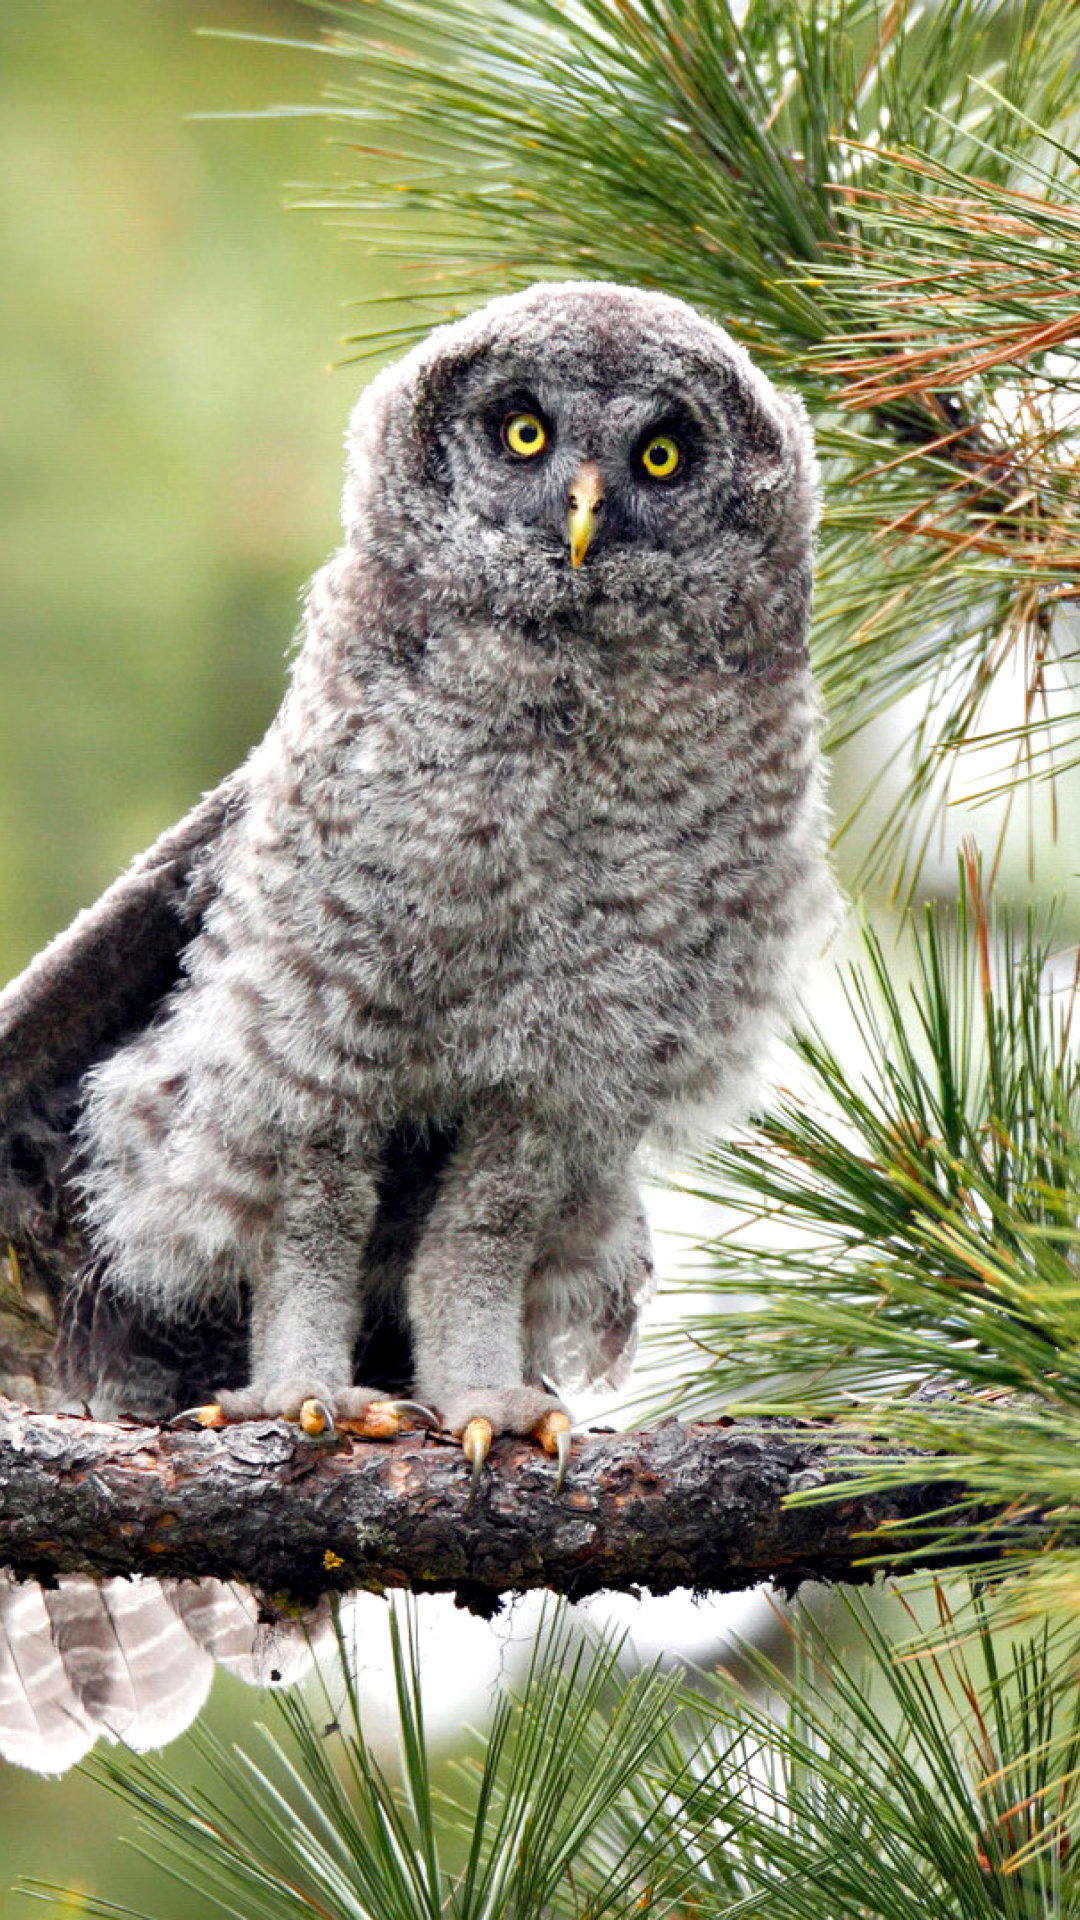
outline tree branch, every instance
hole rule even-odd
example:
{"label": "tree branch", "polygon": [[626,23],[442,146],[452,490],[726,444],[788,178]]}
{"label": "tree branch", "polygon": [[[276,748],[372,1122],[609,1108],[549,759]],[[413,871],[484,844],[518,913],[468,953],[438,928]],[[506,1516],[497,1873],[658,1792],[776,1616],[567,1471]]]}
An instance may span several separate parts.
{"label": "tree branch", "polygon": [[[328,1590],[454,1591],[463,1604],[490,1615],[504,1593],[544,1587],[577,1599],[601,1589],[736,1591],[769,1579],[790,1592],[805,1579],[865,1581],[882,1565],[880,1540],[870,1549],[867,1532],[891,1522],[890,1553],[911,1552],[919,1517],[952,1497],[940,1483],[811,1509],[785,1507],[785,1495],[850,1472],[854,1454],[874,1455],[875,1442],[792,1421],[684,1426],[672,1420],[649,1432],[594,1432],[576,1438],[567,1484],[556,1498],[553,1463],[530,1444],[497,1441],[470,1510],[467,1465],[460,1449],[409,1434],[391,1442],[313,1441],[280,1421],[190,1433],[34,1413],[0,1397],[0,1563],[49,1584],[61,1573],[236,1578],[267,1593],[301,1604]],[[935,1547],[925,1542],[918,1563],[933,1564]]]}

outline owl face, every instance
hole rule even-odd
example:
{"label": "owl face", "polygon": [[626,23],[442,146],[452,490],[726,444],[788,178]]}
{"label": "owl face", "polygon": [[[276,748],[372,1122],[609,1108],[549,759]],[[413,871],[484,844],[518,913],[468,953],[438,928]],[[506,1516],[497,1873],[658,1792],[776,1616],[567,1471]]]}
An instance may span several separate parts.
{"label": "owl face", "polygon": [[581,611],[681,601],[718,587],[747,559],[741,550],[783,522],[786,493],[802,442],[789,402],[777,393],[727,334],[682,303],[657,294],[597,283],[534,286],[438,332],[370,388],[356,415],[353,472],[346,513],[353,536],[475,610],[542,620]]}
{"label": "owl face", "polygon": [[560,374],[543,352],[523,367],[518,356],[493,352],[460,380],[454,406],[440,423],[440,450],[451,498],[458,511],[524,544],[557,574],[587,566],[590,585],[625,561],[627,548],[676,551],[699,538],[702,516],[730,482],[734,449],[701,399],[675,377],[643,392],[640,382],[599,377],[595,353],[575,370]]}

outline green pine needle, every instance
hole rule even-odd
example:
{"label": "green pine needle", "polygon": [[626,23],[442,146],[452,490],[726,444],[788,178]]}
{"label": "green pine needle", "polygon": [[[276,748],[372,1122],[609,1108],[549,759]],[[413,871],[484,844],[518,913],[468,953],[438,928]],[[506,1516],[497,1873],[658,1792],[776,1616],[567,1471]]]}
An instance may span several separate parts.
{"label": "green pine needle", "polygon": [[[956,1615],[939,1587],[930,1618],[911,1615],[919,1637],[905,1658],[869,1603],[853,1598],[844,1608],[847,1618],[807,1616],[793,1628],[794,1666],[785,1674],[754,1653],[747,1658],[765,1699],[749,1699],[732,1689],[720,1702],[721,1727],[740,1725],[752,1758],[745,1766],[746,1794],[755,1812],[738,1844],[764,1862],[762,1914],[782,1914],[794,1920],[923,1914],[946,1920],[1007,1915],[1012,1920],[1073,1916],[1080,1912],[1080,1869],[1075,1844],[1080,1816],[1080,1706],[1047,1630],[1003,1639],[977,1600]],[[928,1652],[924,1632],[932,1623],[936,1644]]]}
{"label": "green pine needle", "polygon": [[[911,982],[902,988],[875,932],[864,930],[864,960],[849,970],[846,991],[865,1065],[857,1074],[823,1034],[810,1032],[797,1045],[810,1087],[780,1101],[747,1137],[707,1148],[696,1165],[690,1190],[724,1208],[734,1223],[706,1247],[707,1273],[696,1310],[653,1339],[653,1358],[669,1372],[682,1360],[679,1411],[706,1415],[730,1405],[829,1414],[891,1437],[898,1451],[859,1468],[853,1482],[863,1491],[919,1480],[964,1483],[975,1501],[1007,1509],[1011,1544],[1031,1550],[1080,1536],[1080,1067],[1072,1026],[1077,986],[1056,994],[1046,987],[1052,936],[1030,917],[1021,930],[988,907],[973,862],[953,913],[932,907],[911,934]],[[986,1519],[954,1514],[925,1524],[969,1551],[978,1551]],[[909,1447],[925,1448],[937,1458],[912,1464]]]}
{"label": "green pine needle", "polygon": [[[264,1758],[222,1746],[202,1727],[191,1736],[206,1784],[190,1790],[158,1759],[108,1756],[93,1769],[141,1815],[148,1854],[204,1907],[243,1920],[540,1920],[542,1916],[618,1920],[628,1911],[658,1916],[672,1911],[694,1873],[705,1868],[730,1888],[733,1879],[719,1857],[741,1817],[718,1783],[726,1743],[704,1727],[679,1741],[681,1675],[652,1671],[627,1679],[619,1670],[617,1638],[584,1643],[555,1610],[537,1638],[522,1685],[500,1694],[488,1732],[436,1779],[424,1726],[413,1611],[389,1613],[398,1737],[395,1778],[382,1770],[367,1743],[350,1650],[341,1638],[339,1681],[325,1680],[321,1712],[297,1690],[277,1696],[278,1731],[262,1729]],[[134,1913],[91,1895],[82,1911],[106,1920]]]}
{"label": "green pine needle", "polygon": [[[115,1757],[96,1769],[140,1817],[146,1854],[187,1891],[193,1911],[226,1913],[238,1920],[606,1920],[841,1920],[909,1920],[913,1912],[944,1920],[1080,1920],[1080,1701],[1045,1628],[1002,1637],[977,1599],[958,1612],[939,1588],[929,1613],[909,1612],[908,1629],[934,1627],[935,1645],[898,1658],[895,1641],[870,1604],[853,1598],[840,1616],[800,1610],[788,1624],[782,1665],[742,1647],[743,1684],[723,1675],[626,1674],[612,1639],[580,1640],[562,1609],[549,1618],[521,1684],[501,1695],[487,1739],[434,1773],[424,1740],[412,1608],[392,1618],[398,1749],[394,1781],[375,1765],[364,1739],[350,1668],[325,1684],[344,1696],[334,1720],[304,1696],[278,1696],[278,1731],[264,1734],[265,1759],[194,1736],[206,1773],[202,1790],[185,1790],[159,1761]],[[90,1894],[79,1909],[102,1920],[147,1920],[134,1909]]]}

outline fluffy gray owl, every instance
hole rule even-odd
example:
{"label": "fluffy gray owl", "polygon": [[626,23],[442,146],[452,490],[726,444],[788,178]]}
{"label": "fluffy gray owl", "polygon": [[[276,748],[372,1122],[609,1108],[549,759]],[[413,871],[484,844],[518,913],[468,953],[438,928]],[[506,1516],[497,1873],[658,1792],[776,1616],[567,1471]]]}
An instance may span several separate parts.
{"label": "fluffy gray owl", "polygon": [[554,1451],[566,1412],[550,1384],[618,1383],[629,1364],[652,1263],[634,1167],[643,1140],[677,1131],[697,1109],[722,1124],[744,1113],[832,910],[807,632],[815,517],[815,470],[806,420],[723,331],[677,300],[608,284],[539,285],[442,329],[372,383],[355,412],[348,443],[344,546],[313,581],[291,684],[271,729],[247,762],[37,960],[0,1001],[4,1147],[0,1221],[29,1268],[63,1294],[60,1364],[69,1395],[154,1416],[209,1398],[229,1417],[359,1418],[389,1394],[412,1393],[482,1461],[491,1432],[532,1435]]}

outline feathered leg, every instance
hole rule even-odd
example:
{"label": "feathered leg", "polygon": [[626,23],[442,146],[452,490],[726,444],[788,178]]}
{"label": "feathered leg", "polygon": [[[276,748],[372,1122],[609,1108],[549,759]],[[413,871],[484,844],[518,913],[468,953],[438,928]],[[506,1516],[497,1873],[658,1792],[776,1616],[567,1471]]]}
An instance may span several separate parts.
{"label": "feathered leg", "polygon": [[450,1431],[460,1436],[477,1478],[494,1434],[506,1431],[535,1437],[546,1451],[558,1452],[564,1469],[570,1416],[556,1396],[524,1381],[523,1306],[526,1280],[565,1177],[562,1151],[546,1132],[526,1118],[482,1112],[466,1120],[417,1251],[409,1279],[408,1302],[416,1367],[415,1389],[420,1400],[435,1408]]}
{"label": "feathered leg", "polygon": [[405,1403],[388,1402],[376,1390],[352,1383],[352,1360],[362,1321],[361,1263],[378,1202],[378,1156],[335,1141],[317,1140],[294,1146],[283,1168],[279,1218],[263,1265],[251,1278],[250,1382],[245,1388],[221,1390],[212,1409],[198,1410],[205,1421],[282,1417],[299,1421],[314,1435],[341,1423],[374,1438],[389,1437],[398,1430]]}

